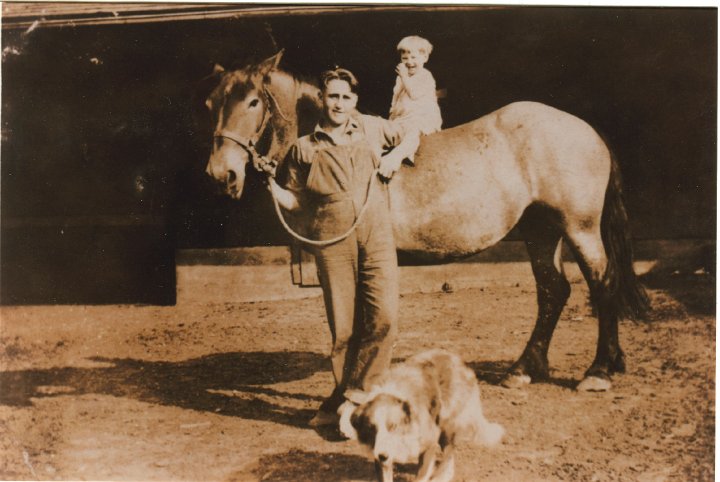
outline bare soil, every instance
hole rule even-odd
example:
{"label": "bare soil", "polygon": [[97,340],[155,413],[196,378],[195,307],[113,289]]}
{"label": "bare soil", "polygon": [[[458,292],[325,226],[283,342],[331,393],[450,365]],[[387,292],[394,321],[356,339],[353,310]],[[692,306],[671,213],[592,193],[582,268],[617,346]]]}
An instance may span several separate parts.
{"label": "bare soil", "polygon": [[[204,302],[195,300],[172,307],[107,306],[2,307],[0,352],[0,475],[3,479],[28,480],[366,481],[374,479],[372,461],[356,443],[341,440],[334,431],[312,431],[306,424],[332,385],[328,359],[330,341],[321,298],[247,302]],[[574,388],[593,359],[598,327],[587,302],[587,289],[576,273],[572,278],[573,293],[559,323],[550,352],[552,380],[511,391],[497,385],[503,373],[521,353],[532,329],[535,312],[535,292],[529,276],[509,283],[507,264],[486,264],[486,286],[443,292],[409,293],[402,296],[400,337],[395,354],[399,360],[424,349],[439,347],[457,352],[475,371],[481,384],[487,418],[504,424],[508,434],[502,445],[493,449],[460,446],[456,480],[534,481],[539,480],[714,480],[715,423],[715,278],[705,272],[651,272],[646,278],[655,309],[649,321],[621,323],[621,341],[627,357],[628,373],[614,377],[614,388],[608,393],[578,393]],[[400,480],[411,480],[414,466],[401,467]]]}

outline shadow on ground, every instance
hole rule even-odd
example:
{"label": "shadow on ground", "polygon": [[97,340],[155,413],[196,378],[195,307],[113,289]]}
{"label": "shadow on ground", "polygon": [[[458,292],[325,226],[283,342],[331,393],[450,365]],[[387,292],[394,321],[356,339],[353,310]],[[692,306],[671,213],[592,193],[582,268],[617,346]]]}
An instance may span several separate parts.
{"label": "shadow on ground", "polygon": [[305,428],[313,410],[292,408],[274,400],[286,399],[320,401],[320,397],[279,391],[266,385],[304,379],[317,372],[329,370],[328,358],[312,352],[237,352],[211,355],[179,362],[148,361],[131,359],[92,358],[94,362],[107,363],[108,367],[90,368],[65,367],[36,370],[9,371],[0,373],[0,404],[15,406],[28,406],[36,398],[63,395],[99,394],[131,398],[144,402],[161,404],[243,418],[273,422]]}
{"label": "shadow on ground", "polygon": [[[249,479],[278,482],[282,481],[305,482],[321,481],[326,482],[338,482],[350,480],[375,480],[374,465],[370,457],[332,453],[309,452],[301,450],[292,450],[288,452],[263,456],[254,466],[245,471],[234,474],[227,480],[232,481],[244,481]],[[414,475],[417,471],[417,465],[396,465],[394,481],[407,482],[414,480]]]}
{"label": "shadow on ground", "polygon": [[[716,248],[715,243],[704,243],[685,250],[673,252],[658,260],[651,270],[640,277],[643,284],[648,288],[665,292],[682,305],[688,314],[695,315],[715,315],[716,287]],[[671,312],[655,312],[650,315],[650,320],[659,320],[676,317],[677,313]]]}

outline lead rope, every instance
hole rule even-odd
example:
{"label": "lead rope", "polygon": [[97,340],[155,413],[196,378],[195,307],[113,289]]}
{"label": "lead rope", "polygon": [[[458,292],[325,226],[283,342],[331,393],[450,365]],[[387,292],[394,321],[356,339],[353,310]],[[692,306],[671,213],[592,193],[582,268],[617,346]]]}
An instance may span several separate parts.
{"label": "lead rope", "polygon": [[[368,182],[365,200],[361,209],[351,227],[344,234],[325,240],[314,240],[303,236],[292,229],[287,222],[283,214],[278,201],[274,194],[270,191],[276,213],[281,224],[286,231],[293,237],[299,241],[314,246],[322,247],[334,244],[344,240],[354,232],[364,216],[368,208],[372,191],[372,187],[378,175],[379,169],[374,169]],[[274,177],[274,170],[276,166],[276,162],[267,160],[265,157],[260,156],[264,163],[260,165],[261,171],[266,173],[270,177]]]}

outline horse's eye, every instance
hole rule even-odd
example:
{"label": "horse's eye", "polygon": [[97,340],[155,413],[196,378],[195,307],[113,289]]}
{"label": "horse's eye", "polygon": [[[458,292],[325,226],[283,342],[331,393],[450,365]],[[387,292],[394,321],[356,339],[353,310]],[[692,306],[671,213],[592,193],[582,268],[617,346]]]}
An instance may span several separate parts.
{"label": "horse's eye", "polygon": [[251,107],[256,107],[258,105],[259,101],[260,100],[256,98],[252,100],[249,105]]}

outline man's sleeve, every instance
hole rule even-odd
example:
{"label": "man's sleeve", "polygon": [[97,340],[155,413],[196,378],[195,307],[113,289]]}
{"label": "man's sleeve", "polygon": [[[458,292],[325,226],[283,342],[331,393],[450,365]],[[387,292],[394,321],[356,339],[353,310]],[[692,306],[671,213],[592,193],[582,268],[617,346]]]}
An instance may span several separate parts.
{"label": "man's sleeve", "polygon": [[309,165],[303,160],[302,151],[296,142],[288,152],[283,163],[282,176],[279,181],[285,188],[294,192],[302,192],[305,188],[309,169]]}
{"label": "man's sleeve", "polygon": [[380,117],[373,118],[374,129],[377,137],[377,141],[383,150],[396,146],[401,143],[405,135],[405,130],[399,122],[385,119]]}

